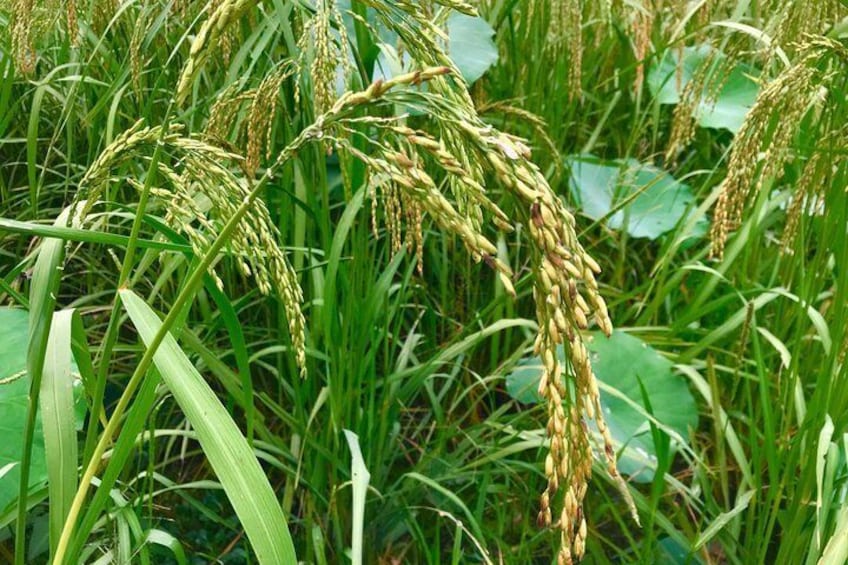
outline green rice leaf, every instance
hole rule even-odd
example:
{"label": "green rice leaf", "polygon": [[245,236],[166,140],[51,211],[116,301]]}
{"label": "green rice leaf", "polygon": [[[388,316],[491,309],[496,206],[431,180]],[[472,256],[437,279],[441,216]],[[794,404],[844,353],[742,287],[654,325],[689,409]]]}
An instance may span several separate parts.
{"label": "green rice leaf", "polygon": [[367,491],[370,478],[370,474],[365,464],[361,451],[358,436],[349,430],[343,430],[352,455],[351,470],[353,497],[352,553],[352,565],[361,565],[363,561],[364,517]]}
{"label": "green rice leaf", "polygon": [[[246,440],[231,417],[172,336],[168,334],[154,355],[154,363],[186,417],[196,431],[202,448],[235,510],[255,551],[259,563],[269,565],[297,563],[294,548],[284,515],[268,480]],[[161,327],[161,321],[157,315],[139,296],[129,289],[122,289],[120,293],[123,304],[145,343],[150,343]]]}
{"label": "green rice leaf", "polygon": [[39,400],[44,440],[50,505],[49,534],[51,552],[56,546],[77,489],[78,479],[78,448],[74,399],[74,379],[72,369],[72,357],[71,338],[75,310],[64,310],[54,314],[48,342]]}

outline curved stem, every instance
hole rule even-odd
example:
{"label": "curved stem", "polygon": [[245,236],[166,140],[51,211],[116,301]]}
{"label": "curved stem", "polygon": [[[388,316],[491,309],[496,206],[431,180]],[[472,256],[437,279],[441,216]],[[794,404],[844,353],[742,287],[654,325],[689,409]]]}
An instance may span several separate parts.
{"label": "curved stem", "polygon": [[[120,423],[135,393],[151,365],[156,351],[202,283],[204,276],[228,241],[238,225],[269,181],[279,169],[289,162],[298,150],[308,142],[319,139],[329,123],[340,118],[353,108],[371,103],[381,98],[391,89],[399,85],[416,84],[450,72],[447,67],[434,67],[397,76],[387,81],[375,81],[365,91],[347,93],[338,99],[333,107],[300,133],[276,158],[222,229],[186,282],[154,337],[150,342],[124,390],[88,461],[64,525],[54,556],[54,565],[64,563],[71,539],[88,490],[92,483],[100,461],[119,428]],[[99,487],[109,489],[113,485],[102,483]]]}
{"label": "curved stem", "polygon": [[[224,248],[239,223],[272,177],[275,169],[271,167],[266,172],[225,225],[198,265],[191,274],[161,325],[159,330],[149,345],[126,386],[89,460],[73,501],[57,546],[53,563],[60,564],[64,562],[72,534],[88,490],[92,482],[100,461],[118,429],[121,420],[134,394],[150,367],[157,349],[176,321],[184,307],[191,300],[203,281],[204,276],[220,251]],[[281,165],[289,161],[294,152],[313,137],[317,128],[313,126],[306,130],[287,147],[274,164]],[[100,488],[110,488],[110,485],[101,485]]]}

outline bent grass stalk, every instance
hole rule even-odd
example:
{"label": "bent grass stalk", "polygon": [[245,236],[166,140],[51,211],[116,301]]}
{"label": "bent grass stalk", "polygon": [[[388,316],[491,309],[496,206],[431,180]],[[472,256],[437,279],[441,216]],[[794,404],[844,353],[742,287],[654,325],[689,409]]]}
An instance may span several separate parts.
{"label": "bent grass stalk", "polygon": [[[23,565],[25,557],[27,498],[29,491],[29,478],[32,461],[32,448],[43,373],[45,368],[50,330],[53,322],[53,313],[57,299],[59,283],[61,279],[61,267],[65,252],[64,241],[50,238],[45,240],[39,252],[33,272],[33,283],[30,291],[29,338],[26,367],[31,380],[27,417],[24,427],[24,439],[20,470],[17,517],[15,533],[15,565]],[[66,208],[55,221],[57,225],[66,225],[72,212]]]}
{"label": "bent grass stalk", "polygon": [[[94,462],[93,453],[97,427],[96,422],[101,420],[107,376],[113,348],[117,342],[119,326],[120,295],[116,294],[105,336],[91,407],[92,423],[88,431],[85,444],[83,461]],[[172,108],[169,108],[153,153],[146,178],[142,188],[137,212],[133,222],[118,280],[118,288],[124,286],[132,271],[138,241],[149,196],[155,177],[155,173],[164,148],[163,140],[169,130],[168,123]],[[86,202],[83,209],[91,204]]]}
{"label": "bent grass stalk", "polygon": [[[456,208],[450,204],[427,173],[416,164],[415,157],[366,139],[377,147],[377,158],[355,150],[342,138],[355,133],[340,122],[337,129],[343,135],[333,138],[331,130],[326,137],[358,158],[392,184],[387,204],[388,222],[393,241],[398,242],[401,211],[392,195],[397,188],[401,191],[400,205],[413,200],[414,206],[403,206],[413,234],[408,243],[416,245],[419,208],[427,211],[442,229],[459,236],[475,260],[484,260],[497,271],[507,291],[511,291],[511,270],[494,257],[496,250],[480,232],[483,208],[494,214],[495,224],[502,228],[511,223],[488,198],[483,189],[483,167],[493,170],[496,179],[523,205],[522,218],[530,228],[536,265],[533,270],[540,330],[535,351],[545,359],[546,372],[539,390],[548,402],[551,453],[544,467],[550,482],[541,500],[540,524],[558,527],[562,536],[560,558],[564,563],[583,555],[587,528],[581,506],[591,472],[592,453],[587,434],[579,423],[583,414],[597,421],[604,440],[603,456],[610,474],[638,524],[638,518],[628,490],[617,470],[612,442],[600,408],[598,388],[580,333],[588,327],[588,317],[594,312],[597,325],[609,335],[612,326],[594,276],[601,269],[578,243],[572,215],[566,210],[536,166],[530,162],[530,150],[521,140],[497,131],[482,122],[467,90],[440,79],[432,81],[429,93],[418,93],[414,100],[404,99],[413,105],[424,102],[442,132],[439,141],[394,128],[410,149],[418,147],[431,154],[448,174]],[[368,4],[398,33],[416,60],[455,70],[453,63],[434,39],[440,31],[412,5],[371,0]],[[576,391],[568,394],[562,384],[563,367],[552,361],[559,344],[564,346],[571,360]],[[357,97],[372,98],[384,91],[386,84],[377,82],[364,92],[343,95],[333,108],[356,102]],[[550,505],[561,484],[568,485],[563,512],[554,523]],[[392,119],[361,118],[381,131],[391,130]],[[201,45],[184,69],[196,69],[206,55]],[[191,74],[184,74],[180,89],[185,96],[191,83]]]}
{"label": "bent grass stalk", "polygon": [[[402,75],[384,83],[376,82],[364,91],[341,97],[331,110],[320,117],[285,148],[276,159],[273,166],[269,167],[222,229],[186,282],[132,374],[92,454],[81,479],[79,487],[69,510],[56,550],[54,562],[64,563],[73,532],[89,488],[99,467],[99,463],[117,431],[123,416],[152,363],[154,354],[203,281],[203,277],[236,230],[239,224],[278,169],[290,161],[295,152],[305,144],[321,137],[322,129],[332,120],[338,117],[350,107],[366,104],[374,101],[396,86],[424,81],[445,73],[447,69],[442,67]],[[111,485],[101,484],[99,488],[110,488]]]}

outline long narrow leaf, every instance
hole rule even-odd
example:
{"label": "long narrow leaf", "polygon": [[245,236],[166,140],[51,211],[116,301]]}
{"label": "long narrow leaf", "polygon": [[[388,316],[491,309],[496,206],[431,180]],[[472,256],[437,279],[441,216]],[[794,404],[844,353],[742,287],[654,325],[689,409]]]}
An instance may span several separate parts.
{"label": "long narrow leaf", "polygon": [[[224,489],[242,524],[260,563],[270,565],[292,564],[297,563],[293,544],[284,515],[266,476],[245,438],[214,393],[180,348],[175,339],[169,334],[164,339],[154,356],[154,363],[177,402],[196,431],[202,448]],[[132,290],[120,290],[121,298],[132,321],[145,344],[152,341],[160,328],[161,321],[154,311]]]}
{"label": "long narrow leaf", "polygon": [[[40,390],[48,339],[58,292],[65,253],[64,241],[50,238],[43,242],[35,263],[30,291],[29,340],[27,355],[27,369],[31,383],[29,407],[24,434],[24,447],[21,459],[19,502],[15,539],[15,565],[23,565],[26,533],[26,505],[21,502],[27,500],[33,441]],[[70,210],[66,209],[56,218],[55,225],[63,226],[67,225]]]}
{"label": "long narrow leaf", "polygon": [[48,342],[39,403],[42,418],[50,504],[49,527],[50,553],[54,551],[77,488],[78,470],[78,450],[76,433],[71,358],[71,338],[74,310],[64,310],[54,314]]}
{"label": "long narrow leaf", "polygon": [[353,496],[352,554],[352,565],[361,565],[363,556],[364,520],[367,490],[370,479],[370,475],[361,452],[358,435],[349,430],[343,430],[352,455],[351,469]]}
{"label": "long narrow leaf", "polygon": [[[0,232],[16,233],[22,235],[48,237],[71,241],[107,245],[124,248],[129,244],[130,238],[123,235],[70,227],[57,223],[52,226],[20,221],[8,218],[0,218]],[[187,252],[192,251],[190,246],[164,241],[159,241],[137,238],[136,243],[138,247],[154,249]]]}
{"label": "long narrow leaf", "polygon": [[115,442],[107,465],[100,477],[99,486],[92,497],[81,520],[74,524],[74,533],[71,539],[65,563],[73,563],[84,562],[80,557],[86,541],[99,519],[109,507],[111,491],[127,462],[136,449],[136,439],[142,431],[157,398],[156,389],[160,381],[158,373],[152,369],[139,388],[122,426],[120,434]]}

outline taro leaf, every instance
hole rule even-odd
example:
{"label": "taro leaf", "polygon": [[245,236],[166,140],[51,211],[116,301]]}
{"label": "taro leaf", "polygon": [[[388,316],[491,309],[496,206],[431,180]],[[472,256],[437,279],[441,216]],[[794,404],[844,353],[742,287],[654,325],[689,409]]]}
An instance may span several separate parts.
{"label": "taro leaf", "polygon": [[[639,381],[646,391],[656,420],[675,431],[683,438],[688,438],[689,430],[697,425],[697,407],[685,380],[674,374],[672,363],[640,339],[623,332],[617,331],[609,339],[599,332],[593,332],[587,345],[594,370],[599,380],[623,394],[626,398],[645,408]],[[647,417],[623,399],[602,393],[603,410],[612,435],[627,446],[619,461],[619,468],[637,481],[652,481],[653,469],[645,468],[643,463],[646,458],[651,461],[656,457]]]}
{"label": "taro leaf", "polygon": [[655,562],[658,565],[699,565],[703,562],[700,557],[675,539],[670,537],[665,537],[660,539],[656,546],[657,554]]}
{"label": "taro leaf", "polygon": [[495,33],[492,27],[482,18],[465,15],[455,12],[448,18],[447,25],[449,39],[448,54],[454,62],[468,84],[471,84],[480,78],[498,60],[498,51],[493,39]]}
{"label": "taro leaf", "polygon": [[388,43],[379,43],[377,46],[380,50],[374,69],[373,76],[373,80],[388,80],[407,71],[411,66],[411,58],[405,51],[402,56],[398,54],[397,48]]}
{"label": "taro leaf", "polygon": [[542,369],[541,360],[535,356],[521,359],[515,368],[506,378],[506,388],[509,395],[516,400],[522,403],[528,404],[539,403],[542,399],[538,392],[538,386]]}
{"label": "taro leaf", "polygon": [[[685,87],[697,73],[709,72],[709,76],[694,116],[702,127],[717,129],[725,129],[735,133],[739,130],[748,112],[753,105],[760,89],[755,79],[758,73],[753,67],[740,63],[735,64],[728,61],[725,55],[706,45],[696,47],[686,47],[683,52],[683,65],[679,66],[680,56],[678,49],[671,49],[665,52],[662,58],[649,69],[647,80],[650,89],[660,104],[678,104]],[[730,73],[726,72],[726,65],[730,65]],[[703,66],[707,64],[711,65],[708,70]]]}
{"label": "taro leaf", "polygon": [[[603,385],[616,390],[619,394],[642,408],[642,412],[615,394],[601,390],[602,408],[616,448],[620,453],[618,464],[620,471],[638,482],[651,482],[656,465],[656,453],[647,417],[643,414],[644,406],[640,380],[647,394],[656,420],[684,438],[688,437],[688,428],[697,426],[697,408],[693,397],[684,380],[673,373],[671,363],[641,340],[617,330],[609,339],[599,332],[591,332],[587,345],[596,375]],[[537,357],[524,358],[512,373],[507,376],[507,392],[519,402],[532,403],[540,401],[536,391],[542,369]],[[560,347],[558,354],[562,360],[563,352]]]}
{"label": "taro leaf", "polygon": [[[445,49],[467,83],[471,84],[480,78],[498,60],[498,51],[493,39],[495,30],[482,18],[453,13],[447,20],[448,42]],[[386,80],[413,69],[413,61],[406,51],[401,57],[393,46],[394,42],[388,37],[381,37],[378,46],[380,50],[375,66],[372,78]]]}
{"label": "taro leaf", "polygon": [[[0,511],[4,510],[17,500],[20,480],[20,472],[19,465],[23,448],[24,426],[27,418],[28,400],[30,382],[25,374],[29,316],[25,310],[2,308],[0,312],[0,383],[17,375],[24,375],[0,385],[0,434],[4,439],[0,444],[0,468],[10,463],[15,465],[0,481]],[[46,485],[47,474],[44,453],[44,438],[39,417],[36,426],[32,451],[32,462],[29,479],[30,489],[35,490]]]}
{"label": "taro leaf", "polygon": [[[570,170],[569,187],[585,215],[595,220],[606,219],[607,226],[615,230],[625,229],[633,237],[654,239],[674,229],[683,217],[694,208],[695,199],[689,186],[678,181],[661,169],[632,159],[609,161],[603,161],[591,155],[575,155],[567,158],[566,162]],[[706,233],[706,220],[701,220],[690,235],[698,237]]]}
{"label": "taro leaf", "polygon": [[[19,465],[23,448],[24,426],[27,415],[30,381],[26,373],[26,362],[29,316],[26,310],[7,308],[0,308],[0,384],[0,437],[5,438],[0,444],[0,469],[9,464],[14,466],[0,478],[0,515],[17,501],[20,477]],[[32,463],[29,480],[30,491],[38,490],[46,485],[47,473],[44,450],[44,437],[40,415],[36,421],[32,451]],[[77,425],[81,424],[84,417],[84,403],[76,364],[72,364],[72,372],[76,375],[75,386]]]}

